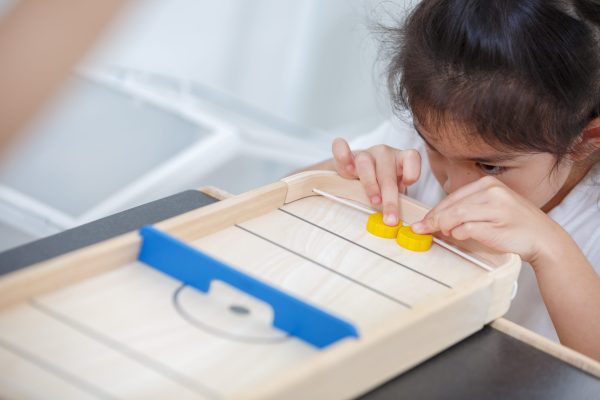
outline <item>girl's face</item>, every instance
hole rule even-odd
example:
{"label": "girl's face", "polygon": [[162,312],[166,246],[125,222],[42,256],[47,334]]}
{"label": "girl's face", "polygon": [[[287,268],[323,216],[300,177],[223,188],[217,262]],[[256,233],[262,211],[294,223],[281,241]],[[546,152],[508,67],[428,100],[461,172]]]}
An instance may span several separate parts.
{"label": "girl's face", "polygon": [[434,175],[444,190],[448,194],[469,183],[488,175],[494,176],[514,191],[527,199],[541,209],[554,198],[565,184],[572,168],[572,162],[565,160],[555,169],[556,156],[548,153],[528,153],[504,152],[493,148],[481,140],[451,128],[441,128],[445,131],[436,131],[434,135],[416,121],[414,127],[427,144],[427,153],[431,168]]}

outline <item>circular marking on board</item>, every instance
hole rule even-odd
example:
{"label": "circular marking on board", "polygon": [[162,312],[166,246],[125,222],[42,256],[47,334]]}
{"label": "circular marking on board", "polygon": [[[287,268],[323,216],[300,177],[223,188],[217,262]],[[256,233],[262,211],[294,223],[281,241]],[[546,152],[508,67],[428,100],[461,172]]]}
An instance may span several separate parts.
{"label": "circular marking on board", "polygon": [[404,248],[410,250],[414,251],[421,252],[429,250],[432,244],[433,235],[425,234],[418,234],[413,232],[410,226],[402,226],[399,230],[396,240],[399,245]]}
{"label": "circular marking on board", "polygon": [[266,315],[263,311],[246,304],[242,304],[238,302],[232,302],[230,298],[224,299],[217,296],[211,296],[211,291],[204,293],[184,284],[173,293],[172,300],[175,310],[182,318],[195,327],[215,336],[235,341],[247,343],[272,344],[282,343],[291,337],[287,333],[272,326],[272,316]]}
{"label": "circular marking on board", "polygon": [[386,225],[383,221],[383,215],[380,211],[369,215],[366,228],[368,232],[376,236],[384,238],[388,238],[392,239],[397,237],[398,231],[402,222],[395,226],[390,226]]}

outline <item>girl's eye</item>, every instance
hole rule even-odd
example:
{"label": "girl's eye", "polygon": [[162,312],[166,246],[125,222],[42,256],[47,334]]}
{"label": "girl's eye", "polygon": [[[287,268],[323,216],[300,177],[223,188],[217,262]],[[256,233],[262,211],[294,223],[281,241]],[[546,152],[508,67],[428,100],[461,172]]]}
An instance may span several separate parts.
{"label": "girl's eye", "polygon": [[484,172],[485,173],[491,175],[497,175],[502,173],[506,171],[507,169],[506,167],[490,165],[488,164],[477,163],[478,168]]}

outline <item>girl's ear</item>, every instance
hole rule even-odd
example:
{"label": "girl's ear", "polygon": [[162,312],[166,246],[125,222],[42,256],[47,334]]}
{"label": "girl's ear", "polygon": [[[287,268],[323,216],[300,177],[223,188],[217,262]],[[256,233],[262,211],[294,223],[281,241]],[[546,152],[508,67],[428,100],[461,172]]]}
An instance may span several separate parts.
{"label": "girl's ear", "polygon": [[596,117],[584,128],[574,147],[571,157],[574,161],[581,161],[586,159],[599,150],[600,150],[600,117]]}

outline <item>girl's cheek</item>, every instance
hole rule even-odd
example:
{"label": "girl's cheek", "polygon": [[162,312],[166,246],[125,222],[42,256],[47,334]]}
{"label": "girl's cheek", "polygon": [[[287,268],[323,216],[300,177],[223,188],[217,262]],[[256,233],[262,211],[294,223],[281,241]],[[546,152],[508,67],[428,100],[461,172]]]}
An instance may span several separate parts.
{"label": "girl's cheek", "polygon": [[523,197],[536,206],[541,208],[553,198],[561,189],[567,180],[570,170],[569,168],[560,168],[556,171],[552,171],[553,161],[539,160],[537,160],[523,167],[513,169],[503,175],[500,179],[505,185],[515,192]]}
{"label": "girl's cheek", "polygon": [[516,193],[523,197],[538,208],[542,208],[547,203],[557,194],[561,187],[553,184],[543,177],[532,177],[531,179],[527,180],[516,178],[503,180],[504,184]]}

